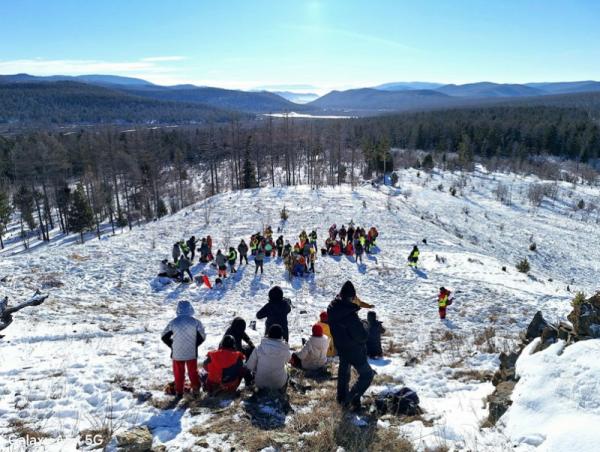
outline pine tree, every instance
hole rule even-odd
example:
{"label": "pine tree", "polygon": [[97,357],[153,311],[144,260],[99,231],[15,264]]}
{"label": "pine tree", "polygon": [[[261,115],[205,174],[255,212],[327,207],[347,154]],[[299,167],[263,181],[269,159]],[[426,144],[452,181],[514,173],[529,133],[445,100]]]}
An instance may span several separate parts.
{"label": "pine tree", "polygon": [[163,199],[159,197],[157,205],[157,214],[158,218],[161,218],[168,214],[168,210],[166,205]]}
{"label": "pine tree", "polygon": [[427,154],[424,158],[421,164],[422,168],[427,171],[431,171],[434,167],[434,162],[433,158],[431,154]]}
{"label": "pine tree", "polygon": [[10,204],[8,195],[4,192],[0,192],[0,249],[4,248],[2,237],[4,234],[9,223],[12,212],[12,208]]}
{"label": "pine tree", "polygon": [[250,154],[248,150],[245,152],[245,157],[243,165],[243,189],[255,188],[257,187],[257,183],[254,166],[250,160]]}
{"label": "pine tree", "polygon": [[70,231],[77,232],[80,234],[82,244],[84,241],[84,237],[83,235],[84,231],[89,230],[94,227],[94,213],[86,197],[83,186],[80,182],[72,196],[72,199],[68,214]]}

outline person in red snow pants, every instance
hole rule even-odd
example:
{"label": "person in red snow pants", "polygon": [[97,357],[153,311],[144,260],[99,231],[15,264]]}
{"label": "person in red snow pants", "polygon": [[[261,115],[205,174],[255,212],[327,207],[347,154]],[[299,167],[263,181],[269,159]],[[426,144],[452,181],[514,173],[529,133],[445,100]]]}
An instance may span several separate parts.
{"label": "person in red snow pants", "polygon": [[438,302],[439,316],[442,321],[446,318],[446,310],[447,306],[451,305],[453,300],[449,298],[451,292],[445,288],[441,286],[438,298]]}
{"label": "person in red snow pants", "polygon": [[186,367],[189,376],[190,384],[192,390],[198,390],[200,386],[199,376],[197,364],[197,359],[182,361],[173,360],[172,365],[175,383],[175,389],[177,394],[184,394],[185,379]]}

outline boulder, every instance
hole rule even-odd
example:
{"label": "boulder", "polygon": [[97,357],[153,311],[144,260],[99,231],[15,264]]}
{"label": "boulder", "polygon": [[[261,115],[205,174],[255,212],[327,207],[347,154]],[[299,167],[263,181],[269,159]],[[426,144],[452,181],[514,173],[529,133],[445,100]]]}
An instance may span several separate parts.
{"label": "boulder", "polygon": [[151,450],[152,448],[153,437],[147,426],[137,427],[118,434],[116,436],[116,441],[117,451],[128,452],[146,452]]}
{"label": "boulder", "polygon": [[573,326],[575,334],[579,336],[589,336],[596,337],[600,332],[600,293],[597,294],[584,301],[578,303],[574,303],[572,312],[567,317]]}
{"label": "boulder", "polygon": [[513,352],[509,353],[501,352],[499,358],[500,362],[500,366],[498,372],[497,370],[493,377],[492,382],[496,387],[500,382],[507,381],[516,381],[515,369],[515,365],[520,353],[521,352]]}
{"label": "boulder", "polygon": [[537,311],[527,329],[525,340],[530,341],[541,336],[544,329],[549,326],[548,322],[544,319],[541,311]]}
{"label": "boulder", "polygon": [[494,425],[508,409],[512,403],[511,397],[516,381],[503,381],[498,384],[494,392],[487,397],[488,407],[489,410],[488,421],[491,425]]}

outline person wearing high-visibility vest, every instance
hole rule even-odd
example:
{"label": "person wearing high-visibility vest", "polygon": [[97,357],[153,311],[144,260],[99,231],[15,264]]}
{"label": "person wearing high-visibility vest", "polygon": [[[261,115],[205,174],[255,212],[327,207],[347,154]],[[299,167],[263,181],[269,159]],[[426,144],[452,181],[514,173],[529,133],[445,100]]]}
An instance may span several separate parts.
{"label": "person wearing high-visibility vest", "polygon": [[412,250],[408,257],[409,266],[413,267],[417,267],[418,260],[419,256],[419,250],[417,246],[415,245]]}
{"label": "person wearing high-visibility vest", "polygon": [[451,292],[444,287],[441,287],[438,296],[438,301],[439,315],[441,320],[444,320],[446,317],[446,308],[451,305],[453,301],[450,297]]}
{"label": "person wearing high-visibility vest", "polygon": [[238,255],[236,249],[230,246],[229,251],[227,258],[231,273],[235,273],[238,271],[235,269],[235,265],[237,260]]}

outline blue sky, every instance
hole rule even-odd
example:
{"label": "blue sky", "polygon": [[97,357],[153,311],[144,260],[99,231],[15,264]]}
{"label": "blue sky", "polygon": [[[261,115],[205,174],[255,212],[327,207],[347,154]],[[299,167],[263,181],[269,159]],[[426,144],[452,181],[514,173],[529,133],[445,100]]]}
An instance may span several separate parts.
{"label": "blue sky", "polygon": [[600,1],[586,0],[471,0],[406,1],[380,0],[239,0],[204,1],[200,0],[100,0],[3,0],[0,4],[0,74],[26,72],[38,75],[104,73],[141,77],[160,84],[189,83],[247,89],[260,86],[289,85],[310,85],[322,90],[374,85],[394,81],[425,81],[463,83],[476,81],[519,82],[600,79]]}

